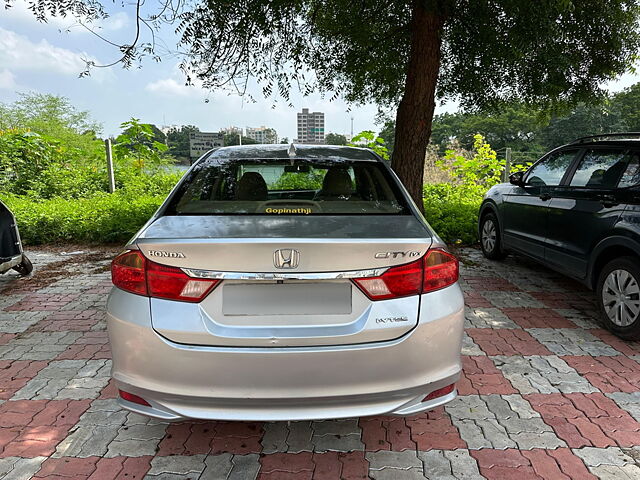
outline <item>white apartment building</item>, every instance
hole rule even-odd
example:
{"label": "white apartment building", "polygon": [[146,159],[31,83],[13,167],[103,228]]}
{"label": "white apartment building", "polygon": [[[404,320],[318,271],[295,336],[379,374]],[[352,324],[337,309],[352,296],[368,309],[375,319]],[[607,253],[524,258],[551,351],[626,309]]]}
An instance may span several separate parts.
{"label": "white apartment building", "polygon": [[325,138],[325,131],[324,112],[309,112],[309,108],[303,108],[301,113],[297,113],[297,142],[304,144],[324,144]]}
{"label": "white apartment building", "polygon": [[245,132],[245,136],[252,139],[260,144],[273,144],[277,143],[278,139],[277,133],[275,129],[268,127],[263,126],[255,128],[246,127]]}

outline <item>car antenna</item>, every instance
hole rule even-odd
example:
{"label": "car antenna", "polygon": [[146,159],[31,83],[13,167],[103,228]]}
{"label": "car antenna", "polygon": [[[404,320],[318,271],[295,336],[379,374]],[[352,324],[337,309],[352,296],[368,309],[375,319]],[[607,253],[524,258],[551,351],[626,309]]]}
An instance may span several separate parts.
{"label": "car antenna", "polygon": [[295,165],[294,164],[294,158],[297,154],[295,147],[295,146],[292,142],[288,149],[288,154],[290,158],[291,166]]}

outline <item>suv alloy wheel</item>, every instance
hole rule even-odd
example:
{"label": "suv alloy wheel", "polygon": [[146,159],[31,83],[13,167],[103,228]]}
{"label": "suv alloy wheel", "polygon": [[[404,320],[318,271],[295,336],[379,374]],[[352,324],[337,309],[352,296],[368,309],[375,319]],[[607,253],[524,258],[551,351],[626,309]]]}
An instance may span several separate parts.
{"label": "suv alloy wheel", "polygon": [[493,213],[488,213],[483,218],[480,227],[480,242],[483,253],[488,259],[499,260],[505,257],[502,246],[498,221]]}
{"label": "suv alloy wheel", "polygon": [[610,262],[606,265],[600,274],[596,292],[602,316],[602,320],[608,329],[612,331],[622,338],[630,340],[640,339],[640,263],[635,257],[621,257]]}

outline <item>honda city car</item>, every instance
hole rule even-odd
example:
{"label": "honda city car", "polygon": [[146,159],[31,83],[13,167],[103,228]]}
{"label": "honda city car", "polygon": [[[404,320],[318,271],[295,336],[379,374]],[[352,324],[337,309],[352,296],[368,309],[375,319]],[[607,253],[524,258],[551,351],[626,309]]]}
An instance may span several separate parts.
{"label": "honda city car", "polygon": [[268,421],[337,418],[382,414],[409,415],[428,410],[454,399],[461,368],[461,347],[463,331],[463,297],[458,282],[458,262],[425,221],[395,174],[380,157],[368,149],[311,145],[254,145],[220,148],[207,153],[194,164],[149,221],[112,262],[113,288],[108,301],[108,328],[113,358],[113,374],[123,408],[171,421],[185,418]]}

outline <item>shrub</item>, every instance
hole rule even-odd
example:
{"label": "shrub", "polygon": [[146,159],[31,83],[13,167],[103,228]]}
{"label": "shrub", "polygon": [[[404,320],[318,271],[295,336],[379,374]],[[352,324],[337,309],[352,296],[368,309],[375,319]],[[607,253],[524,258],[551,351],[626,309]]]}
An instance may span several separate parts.
{"label": "shrub", "polygon": [[479,209],[483,195],[482,191],[476,188],[443,183],[423,186],[423,198],[425,217],[429,223],[445,242],[471,244],[477,242],[477,222]]}
{"label": "shrub", "polygon": [[139,195],[123,191],[112,194],[100,193],[88,198],[68,199],[58,197],[49,199],[36,199],[29,196],[22,196],[3,194],[0,198],[15,214],[23,241],[31,245],[48,243],[65,242],[124,243],[142,227],[164,200],[165,195]]}

